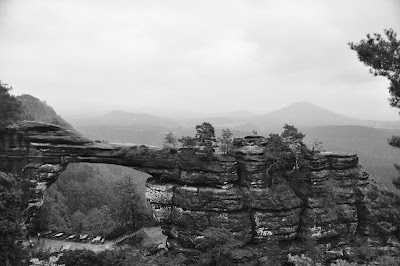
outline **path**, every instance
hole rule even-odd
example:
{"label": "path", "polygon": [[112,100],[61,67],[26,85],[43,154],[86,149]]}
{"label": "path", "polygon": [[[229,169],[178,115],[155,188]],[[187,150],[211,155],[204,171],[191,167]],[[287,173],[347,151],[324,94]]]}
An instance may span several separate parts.
{"label": "path", "polygon": [[[105,241],[104,244],[97,244],[85,243],[77,242],[62,240],[50,239],[44,238],[40,239],[39,244],[37,240],[38,239],[33,238],[31,239],[36,248],[38,245],[45,250],[49,250],[50,252],[59,251],[64,247],[64,248],[70,246],[68,250],[82,249],[86,249],[91,250],[95,252],[98,252],[106,250],[111,248],[114,242],[112,241]],[[25,240],[23,243],[24,246],[29,246],[29,242]]]}
{"label": "path", "polygon": [[[30,238],[35,246],[36,247],[39,245],[43,250],[56,251],[60,251],[61,249],[69,246],[68,250],[83,249],[87,249],[96,252],[105,251],[103,250],[113,249],[116,240],[105,241],[104,244],[93,244],[89,242],[87,243],[77,242],[62,240],[43,238],[40,239],[39,244],[35,237]],[[156,246],[161,243],[165,243],[166,239],[166,235],[163,235],[160,227],[146,227],[148,228],[143,228],[137,231],[142,231],[147,235],[140,243],[143,249],[152,246]],[[23,243],[24,246],[29,246],[29,243],[26,239]]]}

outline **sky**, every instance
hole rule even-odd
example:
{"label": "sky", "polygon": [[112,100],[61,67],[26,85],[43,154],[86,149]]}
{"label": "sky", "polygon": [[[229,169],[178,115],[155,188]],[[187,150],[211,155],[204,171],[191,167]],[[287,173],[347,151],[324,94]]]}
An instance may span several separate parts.
{"label": "sky", "polygon": [[118,110],[137,112],[158,111],[164,114],[172,111],[205,113],[244,110],[260,113],[266,113],[299,101],[307,101],[339,113],[361,118],[392,120],[400,118],[397,110],[388,105],[388,81],[384,78],[371,76],[367,67],[357,60],[356,53],[348,48],[347,42],[359,42],[368,33],[383,33],[383,29],[392,28],[400,34],[400,0],[358,0],[272,1],[204,0],[200,1],[184,0],[179,1],[89,0],[0,0],[0,81],[12,86],[14,95],[30,94],[46,102],[62,115],[92,114]]}

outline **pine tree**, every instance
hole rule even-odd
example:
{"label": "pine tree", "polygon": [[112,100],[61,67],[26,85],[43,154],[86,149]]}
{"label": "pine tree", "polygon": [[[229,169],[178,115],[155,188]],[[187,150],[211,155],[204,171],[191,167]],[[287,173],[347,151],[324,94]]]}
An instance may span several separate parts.
{"label": "pine tree", "polygon": [[[389,90],[390,96],[389,101],[391,106],[400,109],[400,40],[398,40],[396,32],[392,29],[384,29],[384,37],[380,34],[374,33],[373,35],[367,34],[367,39],[361,41],[355,44],[350,41],[349,45],[351,49],[357,52],[358,59],[370,68],[370,72],[375,76],[381,76],[385,77],[390,81]],[[388,141],[389,145],[400,148],[400,136],[392,136]],[[400,188],[400,177],[393,178],[393,184],[398,188]],[[400,167],[395,164],[395,168],[400,171]]]}

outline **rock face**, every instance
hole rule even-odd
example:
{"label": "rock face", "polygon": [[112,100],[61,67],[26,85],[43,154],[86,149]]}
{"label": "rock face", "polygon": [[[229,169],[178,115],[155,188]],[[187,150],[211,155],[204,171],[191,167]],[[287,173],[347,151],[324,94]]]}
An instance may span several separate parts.
{"label": "rock face", "polygon": [[0,131],[0,171],[10,173],[27,187],[27,217],[31,217],[36,209],[41,205],[45,189],[57,180],[58,175],[72,162],[106,163],[127,166],[149,173],[152,177],[147,182],[146,197],[151,204],[154,214],[168,238],[168,245],[170,249],[190,255],[202,253],[196,248],[204,239],[204,230],[211,228],[226,228],[245,244],[242,249],[235,251],[234,265],[255,265],[269,259],[262,255],[271,242],[277,243],[283,255],[292,252],[304,252],[301,242],[313,241],[322,251],[322,259],[326,261],[345,257],[351,247],[349,238],[358,234],[374,242],[378,248],[390,245],[394,249],[399,243],[400,214],[389,210],[387,215],[383,215],[373,197],[390,201],[391,196],[379,194],[367,174],[358,164],[358,157],[354,154],[320,153],[306,157],[308,167],[302,170],[294,169],[277,172],[271,171],[274,161],[263,153],[264,138],[247,138],[227,156],[217,155],[210,159],[186,150],[168,150],[144,146],[126,146],[96,143],[84,138],[76,133],[55,125],[33,122],[24,122]]}

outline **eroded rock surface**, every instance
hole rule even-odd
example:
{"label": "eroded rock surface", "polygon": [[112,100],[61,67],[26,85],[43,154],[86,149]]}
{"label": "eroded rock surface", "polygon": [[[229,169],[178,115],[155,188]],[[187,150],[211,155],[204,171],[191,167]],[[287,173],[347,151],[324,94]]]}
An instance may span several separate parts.
{"label": "eroded rock surface", "polygon": [[[374,198],[383,196],[377,192],[375,185],[368,179],[368,175],[358,164],[357,154],[320,153],[307,156],[307,169],[287,169],[278,173],[272,171],[273,158],[264,154],[265,138],[245,138],[229,155],[217,155],[210,159],[190,151],[180,150],[167,150],[145,146],[127,146],[96,143],[59,126],[33,122],[24,122],[0,131],[0,171],[10,173],[27,187],[27,217],[32,216],[36,208],[40,207],[45,189],[53,183],[69,163],[83,162],[116,164],[135,168],[151,175],[147,183],[146,196],[168,239],[169,248],[190,255],[202,253],[196,248],[204,238],[203,232],[208,228],[227,228],[246,245],[235,253],[234,265],[255,265],[269,259],[259,251],[268,252],[268,243],[274,242],[280,246],[279,252],[283,254],[304,251],[301,242],[313,241],[323,252],[323,260],[347,257],[352,235],[359,234],[379,248],[388,247],[399,250],[400,212],[388,208],[384,214],[378,211],[380,207]],[[386,195],[388,202],[393,199]]]}

